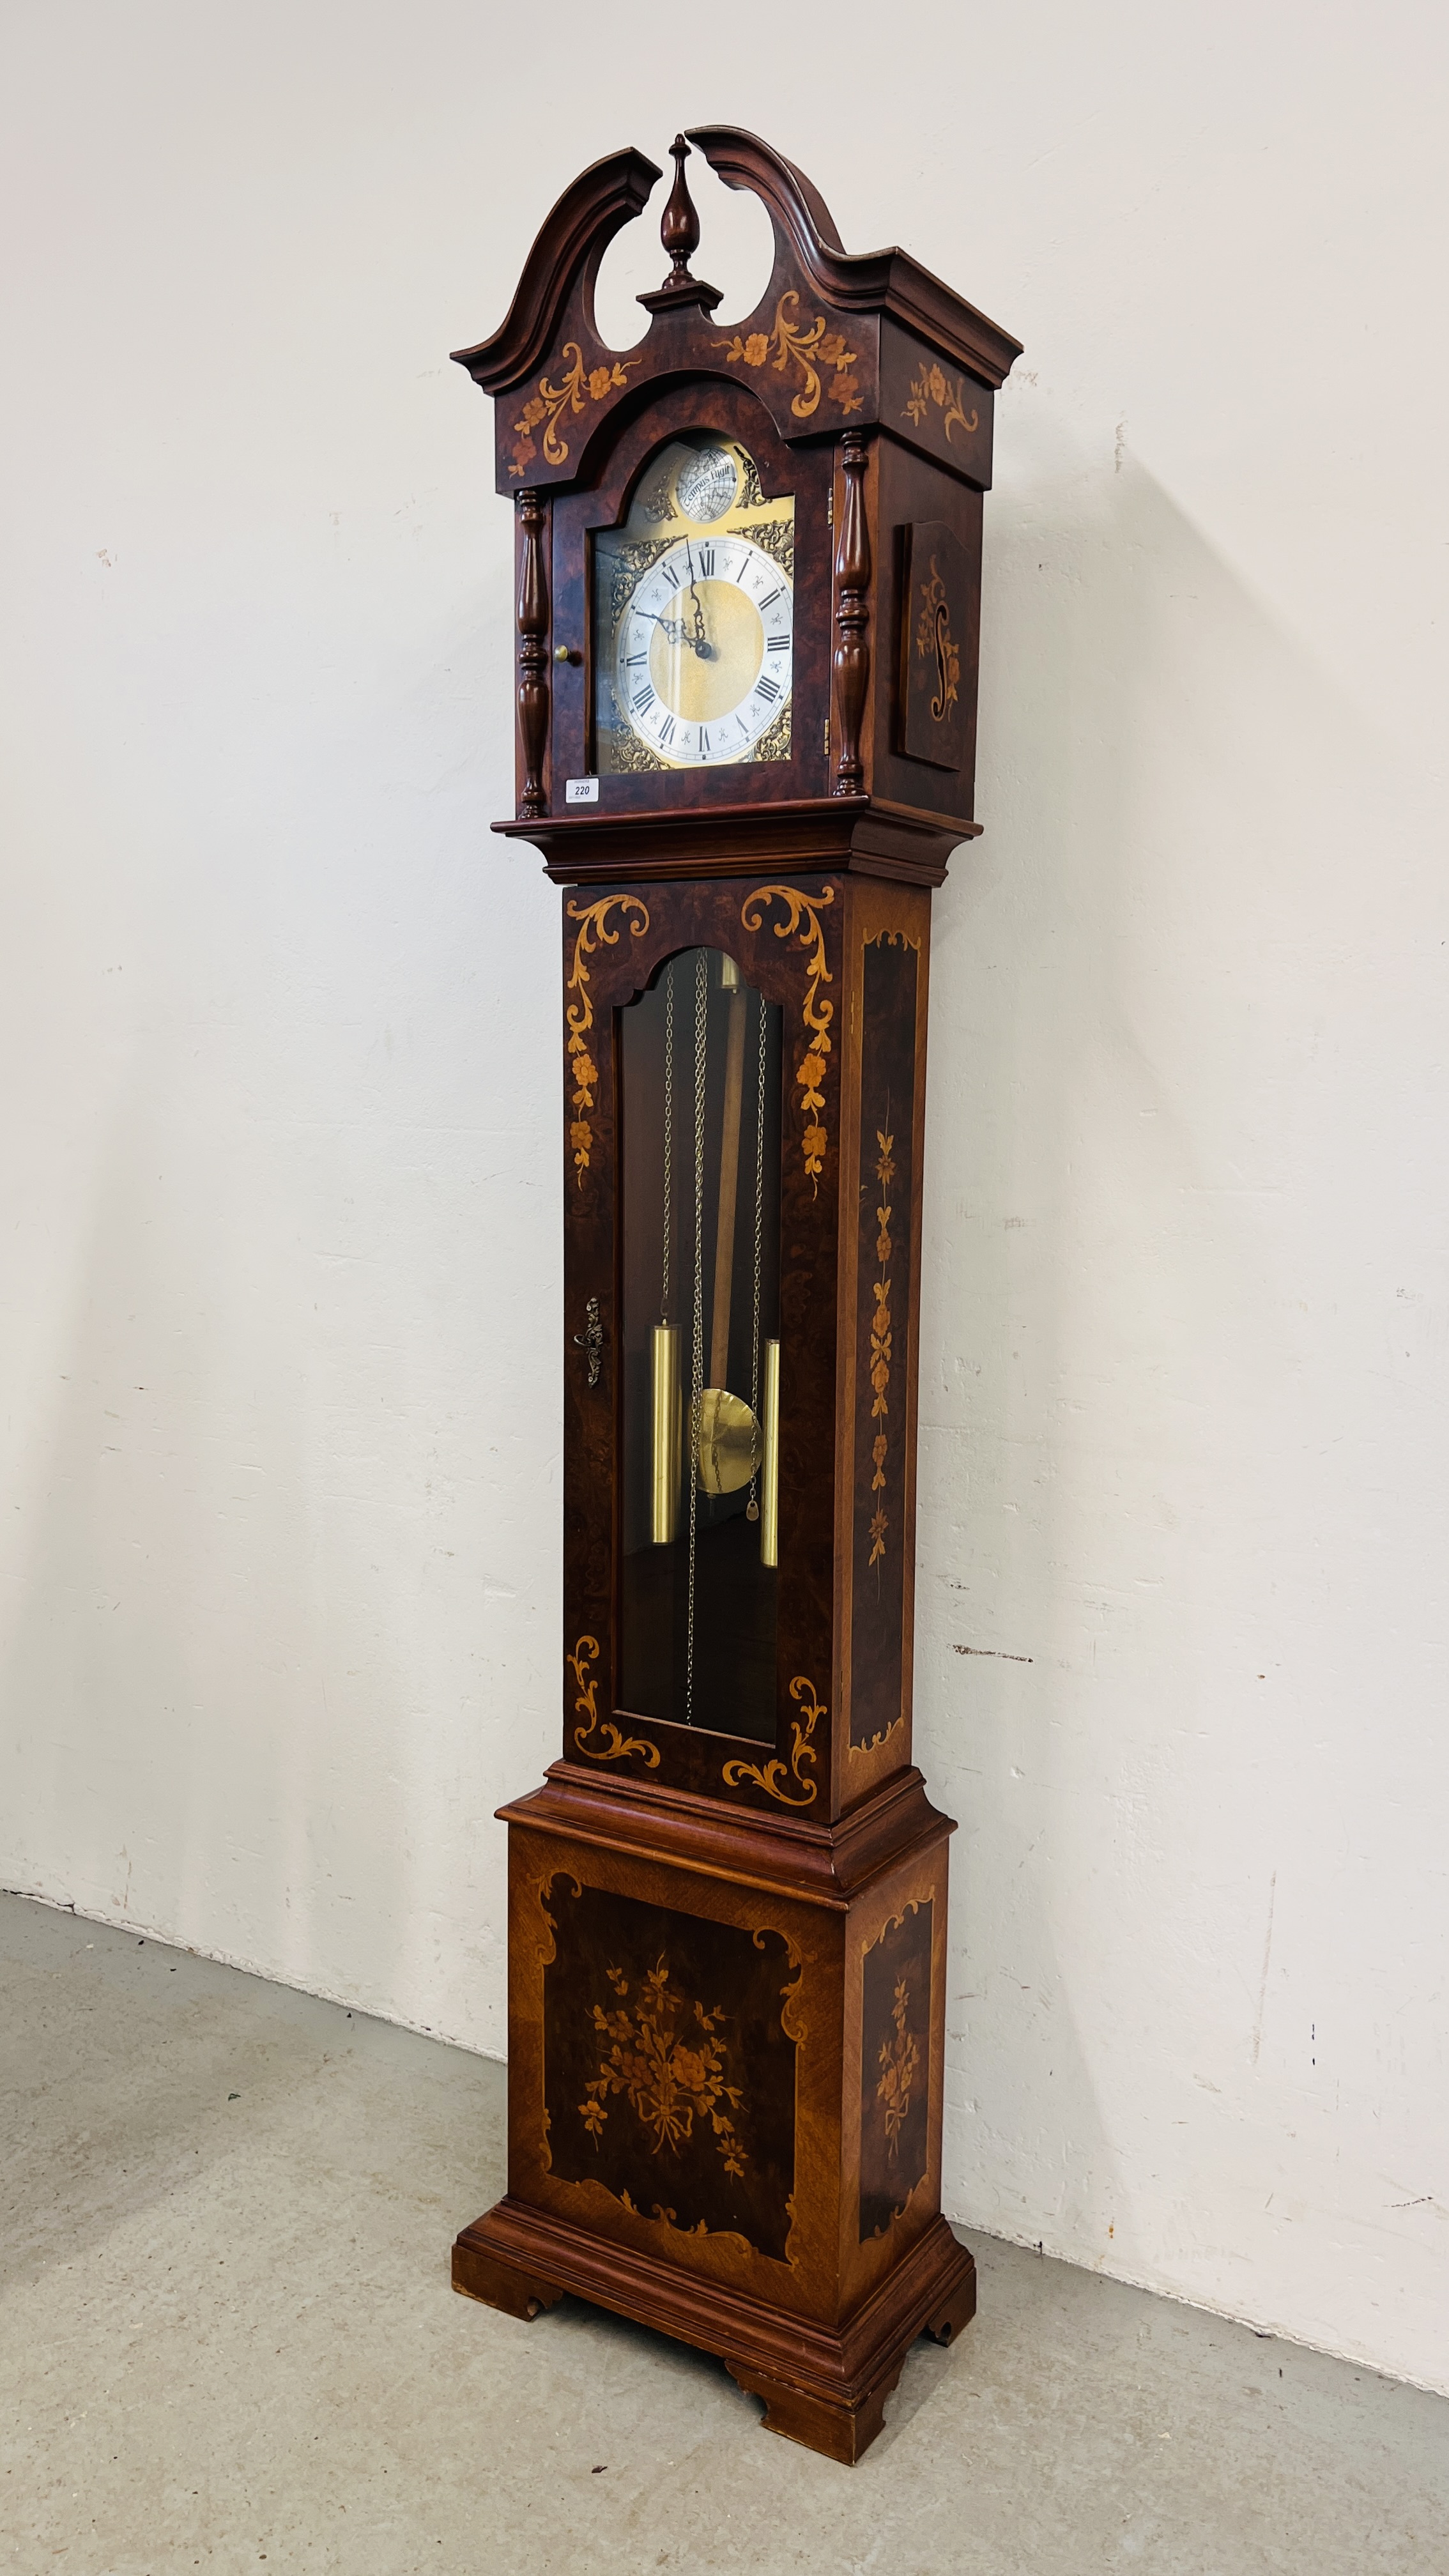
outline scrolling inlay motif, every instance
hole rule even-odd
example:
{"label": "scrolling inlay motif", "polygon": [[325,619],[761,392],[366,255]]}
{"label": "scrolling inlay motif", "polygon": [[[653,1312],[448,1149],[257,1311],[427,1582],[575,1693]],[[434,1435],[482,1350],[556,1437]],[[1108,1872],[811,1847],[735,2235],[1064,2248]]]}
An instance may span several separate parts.
{"label": "scrolling inlay motif", "polygon": [[850,371],[859,356],[847,348],[842,333],[828,330],[825,316],[817,314],[809,328],[802,331],[798,322],[799,293],[789,289],[778,300],[772,332],[754,332],[742,339],[738,333],[713,345],[725,351],[727,364],[742,363],[754,368],[764,367],[774,347],[773,370],[783,374],[792,363],[800,369],[804,382],[790,405],[796,418],[809,419],[819,407],[822,389],[820,368],[833,370],[828,387],[829,396],[847,416],[863,407],[858,380]]}
{"label": "scrolling inlay motif", "polygon": [[959,696],[960,650],[952,635],[946,588],[933,555],[930,562],[931,580],[921,586],[921,603],[916,632],[917,657],[929,660],[934,654],[937,674],[936,692],[929,705],[932,722],[942,723]]}
{"label": "scrolling inlay motif", "polygon": [[[574,1730],[573,1743],[587,1758],[605,1762],[637,1753],[643,1756],[647,1769],[659,1767],[659,1748],[649,1740],[623,1736],[613,1720],[600,1719],[596,1704],[597,1676],[589,1679],[589,1668],[599,1655],[598,1641],[592,1635],[582,1635],[566,1660],[574,1673],[580,1695],[575,1702],[575,1714],[587,1722]],[[591,1743],[589,1739],[601,1730],[604,1741],[600,1744]]]}
{"label": "scrolling inlay motif", "polygon": [[802,1778],[802,1765],[814,1766],[818,1758],[812,1741],[817,1723],[826,1713],[824,1705],[817,1700],[813,1683],[805,1676],[796,1676],[790,1684],[791,1695],[801,1707],[801,1714],[793,1720],[790,1765],[779,1755],[761,1767],[736,1758],[723,1765],[722,1776],[725,1786],[736,1787],[746,1778],[786,1805],[802,1808],[816,1801],[818,1781]]}
{"label": "scrolling inlay motif", "polygon": [[568,916],[579,923],[572,968],[565,991],[578,994],[579,1000],[566,1004],[567,1040],[565,1078],[573,1083],[568,1098],[575,1114],[570,1121],[568,1135],[580,1189],[590,1160],[593,1132],[589,1115],[595,1104],[598,1071],[585,1040],[594,1020],[586,960],[602,945],[617,945],[619,930],[607,928],[607,915],[618,905],[631,919],[631,933],[636,939],[649,930],[649,911],[640,899],[631,895],[609,895],[590,905],[568,904]]}
{"label": "scrolling inlay motif", "polygon": [[831,886],[815,897],[784,884],[755,889],[741,906],[741,926],[755,933],[762,928],[760,907],[777,900],[787,906],[787,919],[775,925],[775,936],[787,940],[798,931],[802,946],[810,950],[802,1015],[808,1034],[807,1050],[795,1070],[805,1122],[802,1138],[804,1165],[816,1195],[829,1135],[820,1121],[831,1041],[829,1031],[833,1016],[833,1001],[820,998],[820,986],[833,980],[826,965],[824,932],[818,913],[835,899]]}
{"label": "scrolling inlay motif", "polygon": [[979,414],[974,405],[968,414],[965,408],[964,379],[959,377],[952,381],[937,364],[923,365],[911,384],[902,416],[910,418],[919,428],[932,404],[943,413],[942,430],[949,445],[954,426],[959,425],[968,436],[979,427]]}
{"label": "scrolling inlay motif", "polygon": [[586,370],[581,348],[572,340],[563,347],[562,358],[569,363],[562,386],[555,386],[543,375],[513,426],[516,436],[509,476],[521,477],[538,450],[531,431],[543,426],[543,455],[555,467],[568,462],[569,446],[558,434],[558,423],[566,412],[582,415],[586,409],[585,397],[596,404],[627,384],[627,368],[643,362],[638,358],[611,361]]}

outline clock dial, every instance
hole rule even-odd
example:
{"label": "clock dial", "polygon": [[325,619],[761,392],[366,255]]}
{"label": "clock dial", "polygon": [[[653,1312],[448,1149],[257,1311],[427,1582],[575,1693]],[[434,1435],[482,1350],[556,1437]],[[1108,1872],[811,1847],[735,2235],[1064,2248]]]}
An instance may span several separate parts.
{"label": "clock dial", "polygon": [[614,692],[637,739],[677,765],[711,765],[747,759],[789,698],[792,643],[792,594],[788,577],[771,556],[742,534],[677,540],[642,573],[620,619]]}
{"label": "clock dial", "polygon": [[793,651],[794,498],[766,499],[752,458],[735,442],[702,432],[693,440],[675,438],[644,470],[623,528],[595,531],[594,766],[599,771],[695,768],[789,758]]}

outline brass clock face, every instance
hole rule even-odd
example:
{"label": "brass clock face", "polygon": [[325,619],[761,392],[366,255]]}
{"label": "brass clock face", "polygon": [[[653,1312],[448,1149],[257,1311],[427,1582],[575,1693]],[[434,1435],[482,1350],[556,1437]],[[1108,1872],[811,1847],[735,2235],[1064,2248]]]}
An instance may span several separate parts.
{"label": "brass clock face", "polygon": [[789,758],[793,651],[793,497],[766,501],[753,461],[742,447],[711,432],[675,440],[645,470],[623,528],[595,532],[595,766],[598,771],[683,769]]}
{"label": "brass clock face", "polygon": [[679,538],[639,577],[619,622],[613,689],[637,740],[678,767],[746,760],[789,699],[792,638],[790,581],[772,558],[743,536]]}

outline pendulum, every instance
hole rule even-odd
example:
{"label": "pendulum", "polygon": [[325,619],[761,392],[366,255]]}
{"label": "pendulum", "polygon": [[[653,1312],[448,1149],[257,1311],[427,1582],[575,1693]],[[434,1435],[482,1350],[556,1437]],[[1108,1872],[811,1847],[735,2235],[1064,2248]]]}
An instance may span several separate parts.
{"label": "pendulum", "polygon": [[720,1155],[709,1383],[701,1392],[694,1440],[699,1489],[713,1497],[733,1492],[753,1481],[760,1463],[760,1435],[756,1411],[725,1386],[728,1364],[742,1116],[747,999],[734,959],[721,959],[721,982],[728,999],[724,1100]]}

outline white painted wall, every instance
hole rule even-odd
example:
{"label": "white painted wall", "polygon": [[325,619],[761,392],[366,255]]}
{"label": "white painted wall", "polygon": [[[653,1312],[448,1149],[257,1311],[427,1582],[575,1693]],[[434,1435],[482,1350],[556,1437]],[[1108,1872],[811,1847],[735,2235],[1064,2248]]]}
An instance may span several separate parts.
{"label": "white painted wall", "polygon": [[[919,1750],[938,1797],[959,1816],[946,2181],[951,2215],[1449,2387],[1449,2065],[1445,2036],[1445,948],[1442,10],[1255,5],[776,10],[745,41],[631,5],[487,6],[54,0],[12,15],[3,95],[6,594],[3,955],[4,1481],[0,1496],[0,1879],[492,2050],[503,2038],[502,1797],[534,1781],[555,1743],[559,1691],[555,903],[530,857],[488,836],[510,795],[509,513],[490,493],[488,409],[445,355],[497,324],[537,221],[586,159],[707,116],[759,126],[811,171],[856,249],[899,238],[1029,343],[1002,407],[988,550],[980,846],[960,859],[937,913],[923,1402]],[[706,258],[741,310],[759,281],[758,226],[708,181]],[[644,227],[612,258],[609,313],[661,270]]]}

